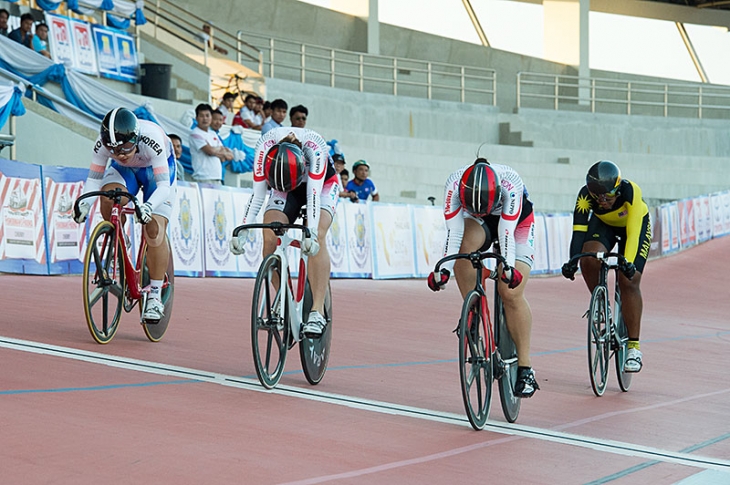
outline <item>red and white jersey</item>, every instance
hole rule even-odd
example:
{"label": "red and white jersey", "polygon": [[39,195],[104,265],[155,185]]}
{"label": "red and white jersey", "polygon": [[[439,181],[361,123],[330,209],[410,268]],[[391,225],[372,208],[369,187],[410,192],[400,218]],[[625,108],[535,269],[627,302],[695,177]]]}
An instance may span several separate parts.
{"label": "red and white jersey", "polygon": [[[494,235],[499,242],[501,254],[510,266],[514,267],[516,255],[515,248],[515,229],[518,223],[522,210],[524,187],[523,181],[516,171],[509,166],[496,164],[490,164],[500,178],[501,184],[501,196],[500,201],[486,217],[494,216],[499,217],[498,228],[498,234]],[[447,229],[447,237],[444,249],[444,256],[454,254],[459,251],[463,237],[464,229],[464,219],[468,217],[475,218],[462,207],[459,195],[459,186],[463,173],[473,164],[469,164],[453,172],[448,178],[445,186],[444,205],[444,213]],[[450,261],[443,267],[451,271],[455,261]]]}
{"label": "red and white jersey", "polygon": [[269,149],[290,134],[294,134],[301,143],[305,163],[308,169],[307,186],[307,203],[306,210],[308,227],[317,229],[319,221],[320,200],[325,177],[327,172],[329,153],[329,147],[323,137],[314,131],[305,128],[281,127],[270,130],[261,137],[256,144],[253,172],[253,195],[249,200],[243,216],[243,224],[252,223],[256,218],[264,201],[269,188],[264,171],[265,156]]}

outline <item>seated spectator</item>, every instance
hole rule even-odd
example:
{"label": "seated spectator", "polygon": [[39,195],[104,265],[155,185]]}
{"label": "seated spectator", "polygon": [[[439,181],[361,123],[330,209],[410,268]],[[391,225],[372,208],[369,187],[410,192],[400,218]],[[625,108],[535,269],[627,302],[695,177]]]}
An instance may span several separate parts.
{"label": "seated spectator", "polygon": [[9,15],[9,11],[3,8],[0,8],[0,34],[7,37],[9,33],[8,25]]}
{"label": "seated spectator", "polygon": [[178,135],[174,134],[167,134],[172,143],[176,165],[176,179],[185,181],[185,172],[183,167],[180,161],[183,152],[182,141]]}
{"label": "seated spectator", "polygon": [[268,122],[271,118],[272,109],[271,108],[271,102],[267,101],[266,100],[263,104],[262,111],[262,115],[264,122],[264,124]]}
{"label": "seated spectator", "polygon": [[204,24],[202,28],[203,30],[203,34],[201,37],[204,42],[207,42],[208,48],[213,50],[223,55],[227,55],[228,51],[225,49],[216,45],[215,45],[214,41],[212,28],[210,24]]}
{"label": "seated spectator", "polygon": [[229,116],[233,111],[233,106],[236,99],[237,98],[237,94],[229,92],[226,92],[223,96],[221,101],[217,109],[223,114],[226,124],[230,124],[232,121],[232,119],[228,120]]}
{"label": "seated spectator", "polygon": [[298,105],[291,108],[289,113],[291,126],[294,127],[305,128],[306,122],[308,115],[308,109],[302,105]]}
{"label": "seated spectator", "polygon": [[196,118],[197,126],[192,130],[189,138],[190,142],[191,161],[193,168],[193,179],[197,182],[203,183],[222,184],[223,169],[221,162],[233,160],[233,154],[231,150],[223,146],[222,142],[216,133],[210,129],[213,109],[209,104],[201,103],[196,108]]}
{"label": "seated spectator", "polygon": [[221,128],[224,123],[225,119],[222,113],[219,109],[212,110],[212,117],[210,127],[218,136]]}
{"label": "seated spectator", "polygon": [[343,168],[341,172],[339,173],[341,182],[343,185],[343,187],[347,187],[346,186],[349,181],[349,172],[347,169]]}
{"label": "seated spectator", "polygon": [[30,13],[26,13],[21,16],[21,23],[19,28],[14,30],[8,34],[8,38],[24,45],[27,47],[32,49],[32,43],[33,35],[31,31],[33,24],[33,17]]}
{"label": "seated spectator", "polygon": [[[244,105],[240,110],[237,117],[240,118],[240,124],[246,128],[257,130],[262,130],[263,124],[263,117],[255,112],[255,107],[257,96],[249,93],[245,98]],[[239,124],[235,119],[233,124]]]}
{"label": "seated spectator", "polygon": [[50,59],[51,56],[48,45],[48,28],[47,24],[43,23],[39,23],[35,29],[35,34],[32,39],[32,46],[35,51],[46,57]]}
{"label": "seated spectator", "polygon": [[282,99],[275,99],[271,104],[272,113],[271,118],[262,128],[262,134],[264,134],[270,130],[279,127],[283,127],[282,123],[286,117],[288,108],[287,102]]}
{"label": "seated spectator", "polygon": [[343,154],[339,153],[335,153],[332,158],[336,172],[340,178],[340,186],[341,190],[339,194],[340,198],[347,198],[354,202],[358,202],[358,198],[356,193],[345,189],[349,179],[349,172],[345,168],[345,159]]}
{"label": "seated spectator", "polygon": [[347,191],[355,192],[360,201],[364,202],[368,201],[368,197],[372,197],[372,201],[379,201],[379,195],[375,186],[371,179],[368,178],[369,172],[369,164],[364,160],[359,160],[353,164],[353,171],[354,179],[349,181],[346,187]]}

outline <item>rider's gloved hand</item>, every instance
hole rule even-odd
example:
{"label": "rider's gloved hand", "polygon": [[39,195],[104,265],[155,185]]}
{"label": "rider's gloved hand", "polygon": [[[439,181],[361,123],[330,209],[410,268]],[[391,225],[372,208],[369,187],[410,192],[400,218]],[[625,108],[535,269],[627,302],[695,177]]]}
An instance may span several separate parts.
{"label": "rider's gloved hand", "polygon": [[87,218],[90,211],[91,206],[85,201],[81,201],[75,208],[73,217],[74,221],[80,224],[86,221]]}
{"label": "rider's gloved hand", "polygon": [[244,229],[239,232],[237,236],[232,238],[229,242],[229,247],[231,252],[235,255],[241,255],[245,253],[245,245],[248,239],[248,229]]}
{"label": "rider's gloved hand", "polygon": [[305,237],[302,242],[301,249],[303,253],[308,256],[316,256],[320,248],[318,240],[317,228],[309,228],[310,237]]}
{"label": "rider's gloved hand", "polygon": [[450,277],[450,272],[446,269],[441,269],[439,273],[433,272],[430,273],[427,279],[428,286],[433,292],[440,291],[443,287],[448,281]]}
{"label": "rider's gloved hand", "polygon": [[577,272],[578,268],[577,262],[571,262],[569,261],[564,264],[561,269],[562,271],[562,275],[566,278],[571,280],[575,280],[575,273]]}
{"label": "rider's gloved hand", "polygon": [[139,210],[139,215],[135,211],[135,216],[138,222],[142,224],[148,224],[152,219],[152,208],[148,201],[138,206]]}
{"label": "rider's gloved hand", "polygon": [[630,262],[626,261],[620,265],[619,268],[622,273],[629,279],[632,279],[636,272],[636,268],[634,264]]}
{"label": "rider's gloved hand", "polygon": [[510,268],[503,271],[501,276],[501,280],[506,283],[507,283],[509,288],[512,289],[516,288],[521,283],[523,278],[520,272],[515,268]]}

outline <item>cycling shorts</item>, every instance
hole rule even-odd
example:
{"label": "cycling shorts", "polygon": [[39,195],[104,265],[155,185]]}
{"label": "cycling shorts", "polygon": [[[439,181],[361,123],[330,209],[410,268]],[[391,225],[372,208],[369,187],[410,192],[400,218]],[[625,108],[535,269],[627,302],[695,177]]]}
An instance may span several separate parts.
{"label": "cycling shorts", "polygon": [[[290,223],[294,223],[299,218],[302,207],[305,207],[307,202],[307,184],[303,183],[291,192],[283,192],[271,189],[269,199],[265,211],[274,210],[283,212],[287,217]],[[320,209],[325,210],[334,218],[340,190],[338,178],[335,174],[324,181],[320,201]]]}
{"label": "cycling shorts", "polygon": [[[515,260],[522,262],[531,268],[534,262],[535,249],[534,220],[534,214],[531,209],[528,214],[523,218],[521,217],[515,229]],[[467,217],[474,220],[480,224],[485,233],[485,241],[479,251],[487,251],[497,239],[499,219],[499,216],[487,216],[483,218],[477,218],[467,214]]]}
{"label": "cycling shorts", "polygon": [[[625,255],[626,239],[626,228],[611,226],[603,222],[600,218],[593,215],[589,221],[587,231],[584,239],[584,243],[590,241],[597,241],[610,251],[618,243],[618,251],[626,257],[630,259],[631,255]],[[638,272],[642,273],[645,266],[652,238],[650,217],[648,213],[643,217],[641,226],[637,253],[634,257],[633,262]]]}

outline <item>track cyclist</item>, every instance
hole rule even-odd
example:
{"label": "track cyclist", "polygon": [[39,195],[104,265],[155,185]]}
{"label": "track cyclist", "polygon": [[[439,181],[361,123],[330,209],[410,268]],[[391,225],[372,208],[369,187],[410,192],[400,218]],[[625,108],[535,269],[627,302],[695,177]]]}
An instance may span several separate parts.
{"label": "track cyclist", "polygon": [[[148,246],[147,261],[150,277],[150,291],[142,318],[147,323],[157,323],[164,315],[164,305],[161,300],[161,291],[170,255],[166,234],[167,224],[172,213],[173,201],[176,195],[175,157],[171,141],[160,126],[152,122],[137,119],[133,112],[125,108],[115,108],[106,114],[101,125],[100,134],[94,146],[91,167],[82,193],[100,190],[110,190],[121,189],[135,195],[142,187],[145,202],[140,206],[143,228]],[[81,224],[87,219],[91,206],[85,199],[79,205],[79,211],[74,214],[74,220]],[[102,198],[100,211],[104,219],[109,220],[113,203],[111,199]],[[110,157],[112,161],[107,168]]]}
{"label": "track cyclist", "polygon": [[[651,225],[647,204],[643,201],[640,187],[635,183],[622,178],[619,167],[611,161],[601,160],[592,165],[587,174],[586,183],[578,192],[573,219],[573,232],[570,248],[570,257],[581,252],[608,252],[618,241],[620,253],[627,259],[627,266],[621,269],[619,279],[622,303],[622,314],[627,327],[629,340],[627,357],[623,372],[639,372],[642,367],[642,355],[639,342],[643,302],[640,287],[641,278],[648,255],[651,242]],[[581,258],[580,265],[583,277],[590,293],[598,283],[600,261],[593,258]],[[566,263],[562,268],[563,275],[572,280],[579,266]]]}
{"label": "track cyclist", "polygon": [[[450,175],[445,185],[444,210],[447,232],[444,255],[488,250],[494,240],[498,241],[501,254],[506,260],[511,269],[501,272],[498,291],[503,301],[507,326],[516,346],[518,355],[518,373],[515,394],[520,397],[529,398],[539,389],[531,364],[530,349],[532,314],[524,292],[534,258],[534,222],[533,207],[521,178],[515,170],[506,165],[490,164],[485,158],[478,158],[473,164],[462,167]],[[476,271],[465,258],[445,264],[438,274],[432,272],[428,278],[428,286],[433,291],[438,291],[449,281],[452,267],[463,298],[472,289]]]}
{"label": "track cyclist", "polygon": [[[326,244],[326,236],[333,219],[340,190],[338,179],[333,164],[329,162],[329,147],[322,136],[311,130],[303,128],[279,127],[269,131],[259,139],[255,150],[253,194],[244,211],[243,224],[254,223],[270,188],[270,196],[264,215],[264,223],[278,222],[293,223],[299,215],[302,207],[306,206],[306,224],[310,231],[310,237],[303,240],[301,249],[309,258],[309,281],[312,288],[313,305],[307,322],[303,325],[302,330],[307,339],[320,337],[326,325],[326,320],[323,315],[325,296],[329,284],[330,260]],[[244,254],[249,231],[241,231],[238,236],[230,241],[231,252],[237,255]],[[263,257],[274,252],[278,239],[272,230],[264,230]]]}

